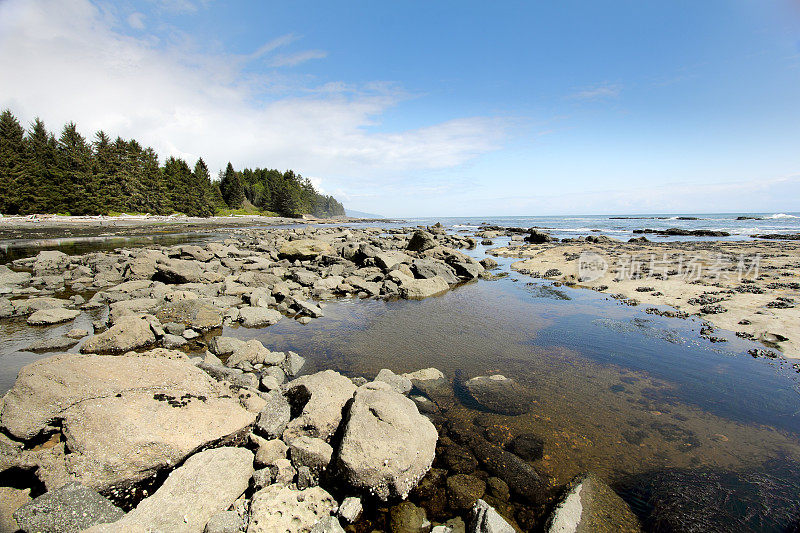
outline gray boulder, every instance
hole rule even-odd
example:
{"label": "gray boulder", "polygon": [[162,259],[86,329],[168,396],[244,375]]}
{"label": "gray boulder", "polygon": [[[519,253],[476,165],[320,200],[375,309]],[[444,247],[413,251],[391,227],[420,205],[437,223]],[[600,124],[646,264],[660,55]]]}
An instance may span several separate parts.
{"label": "gray boulder", "polygon": [[31,274],[27,272],[15,272],[5,265],[0,265],[0,287],[5,287],[23,285],[28,283],[31,279]]}
{"label": "gray boulder", "polygon": [[187,340],[182,336],[169,334],[165,334],[162,339],[162,344],[164,348],[171,349],[179,348],[187,343]]}
{"label": "gray boulder", "polygon": [[311,529],[311,533],[344,533],[345,530],[342,527],[339,521],[335,516],[329,516],[324,518],[315,524]]}
{"label": "gray boulder", "polygon": [[404,376],[395,374],[390,369],[381,369],[374,380],[377,381],[389,384],[397,393],[406,394],[412,389],[412,383],[410,379]]}
{"label": "gray boulder", "polygon": [[87,533],[117,533],[151,531],[202,533],[210,519],[216,514],[229,508],[238,497],[246,491],[253,473],[253,453],[243,448],[224,447],[203,451],[192,456],[173,472],[153,495],[143,500],[132,510],[118,521],[89,529]]}
{"label": "gray boulder", "polygon": [[284,362],[285,356],[282,352],[272,352],[263,346],[261,342],[255,339],[251,339],[238,347],[230,356],[227,360],[225,364],[230,367],[234,367],[239,366],[243,363],[268,365],[278,365]]}
{"label": "gray boulder", "polygon": [[[292,377],[297,376],[301,372],[305,365],[306,359],[294,352],[289,351],[285,360],[282,366],[282,368],[286,375]],[[279,376],[275,376],[277,380]]]}
{"label": "gray boulder", "polygon": [[399,286],[401,296],[408,299],[421,299],[446,292],[449,288],[448,283],[442,278],[438,276],[427,279],[416,279],[395,269],[389,275]]}
{"label": "gray boulder", "polygon": [[278,322],[284,317],[279,311],[262,307],[244,307],[239,310],[239,319],[243,326],[251,328],[262,327],[268,326]]}
{"label": "gray boulder", "polygon": [[337,504],[333,497],[323,489],[319,487],[313,487],[302,490],[296,490],[289,487],[277,485],[271,485],[253,494],[251,508],[251,515],[247,533],[298,533],[310,531],[316,523],[332,515],[337,509]]}
{"label": "gray boulder", "polygon": [[454,269],[445,263],[431,259],[415,259],[410,267],[417,278],[428,279],[433,278],[438,276],[445,280],[449,284],[457,284],[460,280],[456,275]]}
{"label": "gray boulder", "polygon": [[300,377],[286,385],[286,395],[292,405],[302,406],[301,415],[290,422],[283,434],[283,441],[290,442],[296,437],[305,436],[315,437],[328,441],[340,424],[342,417],[342,410],[346,403],[351,399],[356,388],[348,378],[332,370],[328,370],[314,374]]}
{"label": "gray boulder", "polygon": [[338,511],[338,516],[342,519],[349,523],[355,522],[363,511],[363,505],[360,497],[351,496],[344,499],[341,504]]}
{"label": "gray boulder", "polygon": [[20,529],[19,525],[13,515],[14,512],[22,506],[31,501],[30,494],[30,489],[18,489],[10,487],[0,487],[0,531],[5,532],[15,532]]}
{"label": "gray boulder", "polygon": [[113,326],[104,332],[90,337],[81,347],[81,353],[123,353],[153,344],[156,339],[148,320],[132,315],[121,317]]}
{"label": "gray boulder", "polygon": [[211,339],[209,343],[209,350],[214,354],[218,356],[228,356],[245,344],[245,341],[232,337],[218,336]]}
{"label": "gray boulder", "polygon": [[278,438],[282,436],[290,422],[291,416],[291,408],[287,400],[283,395],[276,391],[267,395],[265,407],[259,413],[256,421],[255,430],[258,434],[271,439]]}
{"label": "gray boulder", "polygon": [[174,322],[181,323],[190,328],[199,331],[203,331],[222,326],[223,313],[220,309],[201,299],[185,299],[168,303],[157,310],[156,316],[162,323],[167,322]]}
{"label": "gray boulder", "polygon": [[337,456],[337,465],[345,480],[353,487],[367,491],[385,501],[391,497],[405,498],[429,469],[433,460],[438,436],[437,431],[429,419],[421,415],[413,401],[390,389],[371,389],[369,384],[357,390],[348,414],[343,436]]}
{"label": "gray boulder", "polygon": [[32,267],[34,275],[38,277],[50,274],[56,274],[63,273],[67,268],[71,262],[70,256],[62,252],[53,250],[39,252]]}
{"label": "gray boulder", "polygon": [[410,263],[412,259],[409,255],[398,251],[386,251],[377,253],[374,257],[375,264],[386,272],[391,270],[403,263]]}
{"label": "gray boulder", "polygon": [[406,248],[411,251],[422,252],[434,248],[437,244],[435,238],[431,233],[422,230],[418,230],[413,233]]}
{"label": "gray boulder", "polygon": [[175,284],[194,283],[201,283],[216,280],[217,276],[212,273],[206,273],[201,264],[196,261],[173,259],[159,259],[155,265],[156,272],[152,278],[167,283]]}
{"label": "gray boulder", "polygon": [[65,533],[80,532],[96,524],[115,521],[124,516],[124,512],[94,490],[78,483],[70,483],[42,495],[22,506],[14,513],[14,517],[22,530],[31,532],[52,533]]}
{"label": "gray boulder", "polygon": [[317,318],[324,316],[322,309],[317,305],[309,301],[295,299],[295,306],[299,309],[301,313],[312,317]]}
{"label": "gray boulder", "polygon": [[313,239],[301,239],[288,242],[281,246],[278,253],[278,257],[296,261],[296,259],[305,260],[313,259],[319,255],[329,255],[331,252],[331,246],[326,242]]}
{"label": "gray boulder", "polygon": [[226,381],[235,386],[240,387],[257,389],[259,382],[258,378],[254,373],[245,372],[240,369],[230,368],[220,364],[210,364],[205,362],[197,364],[198,368],[202,370],[217,381]]}
{"label": "gray boulder", "polygon": [[289,452],[292,463],[297,468],[303,466],[308,467],[316,476],[325,471],[330,463],[333,453],[333,448],[322,439],[304,436],[293,439],[289,445]]}

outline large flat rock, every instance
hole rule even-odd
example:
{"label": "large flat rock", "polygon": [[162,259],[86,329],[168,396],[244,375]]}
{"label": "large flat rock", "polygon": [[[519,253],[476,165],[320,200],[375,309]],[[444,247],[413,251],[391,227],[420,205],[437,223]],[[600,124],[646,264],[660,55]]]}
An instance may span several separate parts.
{"label": "large flat rock", "polygon": [[118,521],[89,528],[86,533],[136,533],[146,531],[185,533],[202,533],[207,523],[216,513],[226,510],[247,488],[253,473],[253,453],[244,448],[225,447],[203,451],[192,456],[181,466],[172,472],[160,488],[151,496],[141,501],[138,506]]}
{"label": "large flat rock", "polygon": [[113,326],[106,331],[91,337],[81,346],[81,353],[123,353],[150,345],[156,342],[155,336],[147,319],[131,315],[126,315],[119,318]]}
{"label": "large flat rock", "polygon": [[202,447],[242,433],[254,422],[255,415],[244,409],[228,390],[183,357],[169,358],[169,351],[157,352],[163,356],[111,356],[64,354],[34,362],[22,369],[16,382],[5,398],[1,421],[2,428],[20,440],[29,440],[46,430],[46,426],[60,423],[69,452],[52,468],[64,468],[67,476],[99,490],[123,486],[146,478],[160,469],[172,466]]}
{"label": "large flat rock", "polygon": [[38,326],[58,324],[72,320],[80,315],[80,311],[63,308],[54,308],[50,309],[42,309],[33,313],[28,317],[27,322],[29,325]]}

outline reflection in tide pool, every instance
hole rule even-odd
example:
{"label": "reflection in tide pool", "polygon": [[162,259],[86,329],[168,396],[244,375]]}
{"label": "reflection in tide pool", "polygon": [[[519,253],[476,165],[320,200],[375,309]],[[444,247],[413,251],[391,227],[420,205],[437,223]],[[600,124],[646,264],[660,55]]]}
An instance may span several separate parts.
{"label": "reflection in tide pool", "polygon": [[[529,387],[535,396],[529,414],[505,416],[481,412],[460,402],[446,413],[447,422],[484,434],[500,431],[514,435],[535,435],[544,443],[541,457],[532,463],[557,488],[583,472],[593,472],[612,484],[643,517],[648,529],[682,530],[690,524],[706,524],[701,530],[783,530],[792,524],[798,508],[796,463],[800,458],[800,402],[793,373],[779,363],[752,359],[745,350],[752,345],[731,335],[729,343],[713,344],[698,336],[699,322],[646,315],[642,309],[626,307],[597,292],[564,288],[531,289],[530,279],[513,274],[505,279],[467,284],[444,295],[420,301],[387,302],[374,300],[329,302],[325,317],[304,325],[288,319],[263,330],[225,328],[224,335],[258,339],[273,350],[295,350],[320,368],[333,368],[351,376],[373,377],[383,367],[402,373],[433,366],[462,381],[480,375],[501,373]],[[685,497],[694,491],[698,498]]]}

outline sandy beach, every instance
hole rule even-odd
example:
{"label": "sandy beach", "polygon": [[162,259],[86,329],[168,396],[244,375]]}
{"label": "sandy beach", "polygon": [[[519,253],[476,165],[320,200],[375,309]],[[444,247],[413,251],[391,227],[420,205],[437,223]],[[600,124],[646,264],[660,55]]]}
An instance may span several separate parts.
{"label": "sandy beach", "polygon": [[596,242],[569,240],[539,244],[514,244],[489,250],[492,255],[522,259],[512,264],[513,269],[523,273],[611,294],[624,303],[673,307],[678,314],[698,315],[713,326],[703,334],[713,339],[713,327],[735,331],[738,336],[760,340],[767,345],[764,352],[756,354],[770,356],[769,349],[774,348],[788,358],[800,358],[800,313],[795,305],[800,296],[798,273],[800,266],[800,244],[792,242],[731,241],[701,241],[660,243],[646,242],[622,242],[600,237]]}

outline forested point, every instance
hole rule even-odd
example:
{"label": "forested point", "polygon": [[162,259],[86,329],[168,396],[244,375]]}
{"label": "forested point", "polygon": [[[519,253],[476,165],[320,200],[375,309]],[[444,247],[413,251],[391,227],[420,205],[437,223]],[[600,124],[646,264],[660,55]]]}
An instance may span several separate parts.
{"label": "forested point", "polygon": [[10,110],[4,110],[0,116],[0,213],[12,215],[42,213],[79,215],[106,215],[116,213],[146,213],[162,215],[175,213],[203,217],[227,213],[247,207],[250,213],[254,207],[261,212],[293,217],[308,214],[324,217],[346,214],[342,204],[332,197],[319,194],[309,180],[294,172],[260,168],[235,171],[230,162],[217,180],[212,180],[206,163],[200,157],[192,168],[181,158],[169,157],[160,167],[158,154],[150,147],[144,147],[135,140],[111,139],[104,131],[98,131],[93,142],[87,142],[72,122],[66,124],[57,139],[37,117],[27,132]]}

